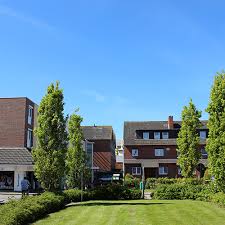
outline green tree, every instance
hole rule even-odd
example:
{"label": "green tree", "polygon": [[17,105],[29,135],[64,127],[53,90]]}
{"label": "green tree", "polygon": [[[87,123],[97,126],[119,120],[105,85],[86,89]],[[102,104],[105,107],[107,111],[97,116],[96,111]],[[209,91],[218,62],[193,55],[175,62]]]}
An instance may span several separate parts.
{"label": "green tree", "polygon": [[209,137],[208,137],[206,149],[208,153],[208,158],[209,166],[211,174],[215,177],[215,182],[221,191],[225,191],[225,72],[221,72],[216,74],[214,81],[211,91],[210,99],[208,107],[206,110],[209,114],[208,129],[209,127]]}
{"label": "green tree", "polygon": [[69,148],[68,150],[66,163],[67,167],[67,182],[69,187],[72,188],[78,187],[83,189],[82,184],[82,179],[84,184],[90,176],[90,169],[88,169],[87,164],[87,155],[85,151],[84,152],[83,141],[84,141],[83,134],[81,127],[81,123],[83,120],[83,118],[75,113],[70,116],[68,124],[69,138]]}
{"label": "green tree", "polygon": [[184,108],[182,112],[182,123],[180,131],[178,135],[177,143],[178,147],[177,152],[178,150],[178,165],[180,166],[181,170],[182,176],[187,177],[192,177],[193,173],[197,166],[198,165],[201,154],[198,148],[200,140],[197,130],[201,125],[200,119],[201,115],[201,111],[198,111],[192,101],[191,99],[190,102],[188,106],[184,106]]}
{"label": "green tree", "polygon": [[59,82],[56,82],[56,85],[52,84],[48,87],[46,95],[43,98],[38,109],[38,125],[35,131],[35,133],[37,140],[37,146],[32,152],[35,164],[34,166],[35,172],[36,177],[40,182],[43,188],[48,191],[55,191],[60,189],[62,185],[62,180],[64,176],[65,172],[65,159],[67,150],[68,140],[66,129],[67,118],[64,117],[63,110],[64,112],[63,90],[59,88]]}

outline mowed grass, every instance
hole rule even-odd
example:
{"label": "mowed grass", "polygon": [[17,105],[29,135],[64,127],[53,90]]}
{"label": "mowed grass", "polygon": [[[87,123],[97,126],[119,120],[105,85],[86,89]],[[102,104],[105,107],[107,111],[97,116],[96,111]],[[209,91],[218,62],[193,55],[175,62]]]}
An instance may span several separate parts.
{"label": "mowed grass", "polygon": [[209,225],[225,225],[225,209],[213,204],[205,202],[186,200],[138,200],[134,201],[92,201],[74,205],[67,208],[59,212],[51,214],[44,219],[35,223],[35,225],[143,225]]}

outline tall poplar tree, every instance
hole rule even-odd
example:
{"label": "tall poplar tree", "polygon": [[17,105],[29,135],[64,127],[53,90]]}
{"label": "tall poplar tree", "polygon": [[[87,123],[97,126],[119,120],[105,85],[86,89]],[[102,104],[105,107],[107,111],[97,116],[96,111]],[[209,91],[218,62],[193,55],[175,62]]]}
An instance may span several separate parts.
{"label": "tall poplar tree", "polygon": [[67,182],[69,187],[72,188],[79,187],[77,188],[81,188],[83,182],[84,184],[86,179],[87,180],[89,176],[89,170],[87,167],[87,155],[84,148],[83,143],[84,139],[83,136],[83,132],[81,128],[81,123],[83,120],[83,118],[75,113],[70,116],[68,124],[69,138],[69,148],[68,150],[66,163],[67,167]]}
{"label": "tall poplar tree", "polygon": [[210,171],[213,176],[214,176],[218,189],[225,192],[225,72],[217,73],[215,77],[213,86],[212,86],[209,104],[207,110],[206,110],[209,114],[208,129],[209,127],[209,136],[207,142],[206,150],[208,154],[208,159]]}
{"label": "tall poplar tree", "polygon": [[64,117],[64,101],[63,90],[59,88],[59,82],[56,82],[56,85],[52,84],[48,87],[46,95],[43,98],[38,109],[38,125],[35,131],[36,139],[37,137],[37,146],[32,152],[35,164],[34,166],[36,178],[40,181],[41,185],[45,190],[50,191],[55,191],[60,189],[62,184],[62,180],[64,176],[65,172],[65,159],[68,145],[66,128],[67,118]]}
{"label": "tall poplar tree", "polygon": [[178,148],[177,150],[179,154],[178,157],[178,165],[180,166],[181,170],[182,176],[187,177],[192,177],[193,173],[197,166],[199,162],[201,155],[200,151],[198,150],[200,139],[197,129],[200,128],[201,124],[200,119],[201,115],[201,111],[198,111],[192,101],[191,99],[188,106],[184,106],[184,108],[182,112],[182,122],[180,132],[179,131],[177,142]]}

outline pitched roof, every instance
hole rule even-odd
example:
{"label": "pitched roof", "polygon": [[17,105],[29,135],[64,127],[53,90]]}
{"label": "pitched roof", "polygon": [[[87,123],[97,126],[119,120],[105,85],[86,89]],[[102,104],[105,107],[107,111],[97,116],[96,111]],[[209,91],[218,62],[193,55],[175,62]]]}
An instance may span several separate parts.
{"label": "pitched roof", "polygon": [[82,126],[83,134],[85,139],[90,140],[111,140],[113,138],[113,134],[114,135],[112,126]]}
{"label": "pitched roof", "polygon": [[[124,145],[176,145],[176,139],[161,140],[163,139],[157,140],[152,139],[146,140],[140,139],[136,139],[136,131],[139,130],[147,131],[150,130],[154,131],[154,130],[158,131],[169,130],[168,127],[168,121],[145,121],[135,122],[127,121],[125,122],[124,123]],[[174,129],[172,130],[179,130],[181,127],[181,121],[174,121]],[[201,129],[207,129],[207,121],[203,120],[205,121],[201,121],[202,126]]]}
{"label": "pitched roof", "polygon": [[5,164],[22,165],[33,165],[33,161],[31,153],[28,149],[24,148],[0,148],[0,164]]}

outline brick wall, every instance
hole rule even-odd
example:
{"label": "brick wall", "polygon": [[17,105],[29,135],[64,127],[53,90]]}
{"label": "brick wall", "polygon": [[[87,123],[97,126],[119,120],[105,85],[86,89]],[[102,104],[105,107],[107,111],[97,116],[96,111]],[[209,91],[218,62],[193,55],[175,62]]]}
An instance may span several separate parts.
{"label": "brick wall", "polygon": [[[125,159],[134,159],[132,158],[140,159],[164,159],[162,158],[171,159],[176,159],[177,157],[176,146],[139,146],[125,146],[124,149]],[[163,157],[155,156],[155,149],[157,148],[163,148],[165,149],[164,154],[165,154]],[[137,157],[133,157],[132,154],[132,149],[138,149],[138,155]]]}
{"label": "brick wall", "polygon": [[28,114],[28,105],[30,105],[34,106],[33,102],[26,98],[0,98],[0,147],[26,147],[27,135],[27,129],[29,128],[33,130],[33,121],[31,126],[27,124],[28,118],[27,120]]}

